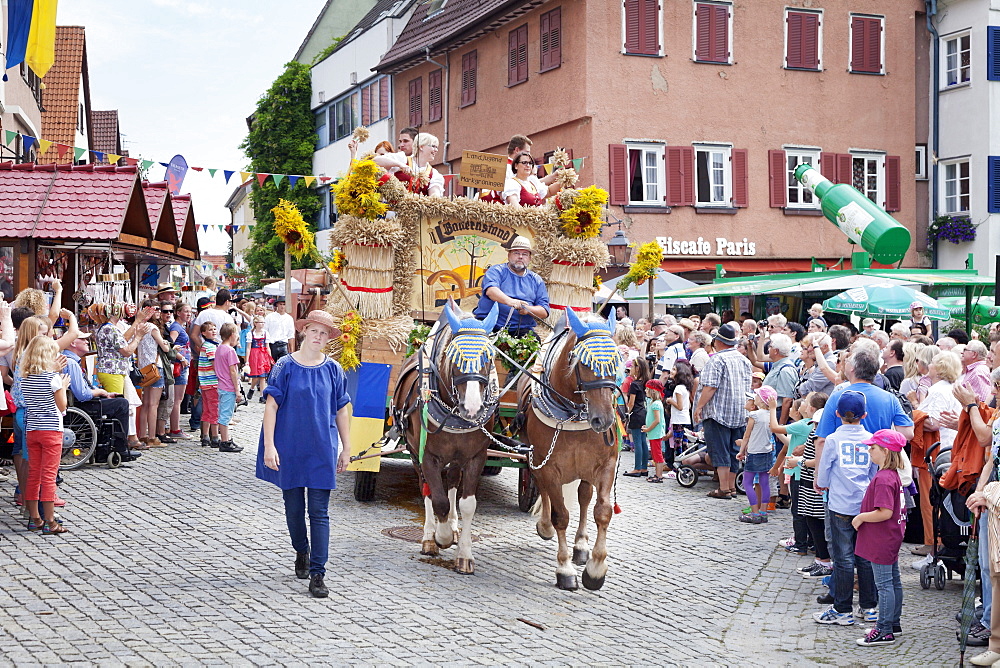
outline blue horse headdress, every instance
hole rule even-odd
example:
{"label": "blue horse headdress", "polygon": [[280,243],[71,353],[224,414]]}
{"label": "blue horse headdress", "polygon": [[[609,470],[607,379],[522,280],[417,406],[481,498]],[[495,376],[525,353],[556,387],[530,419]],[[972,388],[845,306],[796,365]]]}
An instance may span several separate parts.
{"label": "blue horse headdress", "polygon": [[568,323],[578,340],[572,351],[579,361],[590,369],[599,377],[615,377],[622,363],[622,359],[613,337],[616,325],[614,308],[607,322],[600,321],[594,322],[583,322],[572,308],[567,307],[566,311]]}
{"label": "blue horse headdress", "polygon": [[470,374],[480,371],[491,362],[495,354],[495,349],[488,336],[492,331],[498,319],[498,304],[495,303],[484,321],[471,318],[460,320],[448,304],[444,309],[454,336],[445,350],[446,359],[457,367],[462,374]]}

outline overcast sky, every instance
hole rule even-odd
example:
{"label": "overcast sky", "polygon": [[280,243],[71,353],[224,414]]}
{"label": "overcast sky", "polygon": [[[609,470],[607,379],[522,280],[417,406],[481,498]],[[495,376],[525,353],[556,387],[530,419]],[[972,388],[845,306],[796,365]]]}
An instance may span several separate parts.
{"label": "overcast sky", "polygon": [[[288,0],[284,2],[249,0],[59,0],[57,19],[58,25],[83,25],[86,30],[92,109],[118,109],[123,140],[131,155],[164,162],[181,153],[191,166],[235,170],[245,169],[247,160],[238,147],[246,133],[245,118],[252,113],[259,98],[294,55],[325,0]],[[240,179],[236,173],[226,185],[220,171],[213,180],[207,172],[189,171],[181,192],[191,193],[198,224],[229,224],[229,211],[223,206]],[[203,253],[224,253],[228,239],[219,230],[198,231]],[[162,180],[165,169],[156,164],[149,173],[153,180]]]}

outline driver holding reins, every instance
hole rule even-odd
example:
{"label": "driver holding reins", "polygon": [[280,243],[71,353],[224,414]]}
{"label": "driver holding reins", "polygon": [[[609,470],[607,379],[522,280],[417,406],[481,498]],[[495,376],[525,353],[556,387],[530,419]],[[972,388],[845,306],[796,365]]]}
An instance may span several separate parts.
{"label": "driver holding reins", "polygon": [[499,316],[493,331],[505,329],[514,337],[520,338],[534,331],[536,319],[545,319],[549,313],[549,299],[546,285],[540,276],[528,269],[532,251],[530,242],[526,237],[516,236],[509,249],[507,263],[494,265],[487,269],[482,280],[480,300],[473,313],[477,319],[484,320],[496,302],[499,306]]}

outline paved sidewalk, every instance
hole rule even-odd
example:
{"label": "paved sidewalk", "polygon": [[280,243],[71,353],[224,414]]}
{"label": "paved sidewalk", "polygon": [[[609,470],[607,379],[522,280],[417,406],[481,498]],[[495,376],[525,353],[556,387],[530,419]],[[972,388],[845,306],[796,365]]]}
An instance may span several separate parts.
{"label": "paved sidewalk", "polygon": [[957,663],[954,614],[960,604],[961,582],[953,581],[942,591],[920,589],[907,552],[903,560],[905,636],[893,647],[864,650],[853,643],[868,626],[824,628],[811,621],[820,588],[792,572],[808,560],[788,555],[775,545],[791,528],[787,511],[761,527],[736,522],[740,502],[707,499],[708,481],[686,491],[671,481],[659,486],[628,478],[619,479],[618,500],[624,512],[614,517],[609,535],[610,571],[602,591],[563,592],[555,588],[555,544],[538,539],[531,519],[516,508],[516,475],[511,469],[483,480],[475,529],[476,576],[461,576],[447,569],[454,547],[435,560],[420,556],[419,545],[385,535],[382,530],[420,527],[423,513],[409,463],[386,461],[378,481],[376,502],[361,505],[352,498],[353,474],[344,475],[331,501],[332,531],[327,600],[310,599],[304,582],[294,578],[279,491],[253,476],[262,405],[255,403],[238,411],[237,441],[247,449],[236,455],[203,449],[193,441],[146,453],[139,461],[114,471],[101,466],[66,473],[62,494],[70,503],[62,513],[72,533],[55,538],[28,533],[9,500],[12,484],[5,486],[0,511],[0,660],[3,664],[200,665],[334,664],[729,665],[945,666]]}

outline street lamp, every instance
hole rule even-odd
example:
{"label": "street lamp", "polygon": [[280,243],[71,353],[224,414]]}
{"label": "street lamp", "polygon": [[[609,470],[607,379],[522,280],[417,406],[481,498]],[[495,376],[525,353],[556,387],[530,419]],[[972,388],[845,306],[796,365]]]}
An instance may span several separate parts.
{"label": "street lamp", "polygon": [[628,265],[630,260],[632,249],[629,241],[620,228],[618,229],[611,240],[607,243],[611,264],[619,266]]}

